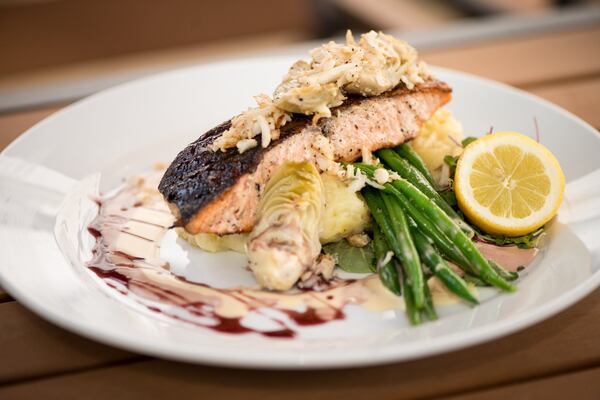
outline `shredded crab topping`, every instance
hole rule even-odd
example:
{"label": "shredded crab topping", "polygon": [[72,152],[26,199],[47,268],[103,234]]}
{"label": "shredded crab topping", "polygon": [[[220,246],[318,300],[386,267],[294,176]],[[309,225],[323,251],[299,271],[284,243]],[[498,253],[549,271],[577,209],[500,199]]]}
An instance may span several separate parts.
{"label": "shredded crab topping", "polygon": [[[280,129],[283,125],[291,120],[291,114],[277,107],[269,96],[264,94],[254,97],[258,107],[248,109],[247,111],[233,118],[231,122],[231,127],[212,143],[211,149],[215,151],[219,150],[224,151],[232,147],[238,147],[238,151],[242,153],[249,149],[258,146],[258,141],[254,138],[260,135],[262,147],[267,147],[272,140],[278,140],[280,133]],[[239,142],[245,142],[240,147]]]}
{"label": "shredded crab topping", "polygon": [[[380,32],[371,31],[362,35],[357,42],[348,30],[345,44],[332,41],[310,51],[310,61],[299,60],[292,65],[280,84],[275,90],[272,98],[265,94],[254,97],[258,107],[251,108],[232,119],[231,127],[212,143],[211,149],[225,151],[230,148],[237,147],[240,153],[258,145],[258,141],[254,138],[260,135],[260,145],[266,147],[280,136],[280,129],[290,120],[293,113],[313,115],[313,124],[321,118],[331,116],[331,108],[341,105],[347,94],[366,96],[375,96],[392,89],[401,84],[411,89],[416,85],[423,82],[430,76],[425,64],[418,60],[416,50],[405,42]],[[238,146],[239,141],[246,141],[244,145]]]}
{"label": "shredded crab topping", "polygon": [[370,242],[371,241],[369,236],[363,232],[364,233],[359,233],[351,235],[346,238],[348,243],[352,246],[361,248],[367,246]]}
{"label": "shredded crab topping", "polygon": [[395,254],[391,251],[388,251],[385,255],[385,256],[380,259],[377,263],[377,269],[378,271],[384,266],[389,263],[394,255]]}
{"label": "shredded crab topping", "polygon": [[362,162],[369,165],[377,165],[379,164],[379,160],[378,158],[373,156],[372,152],[366,147],[362,147],[361,150]]}
{"label": "shredded crab topping", "polygon": [[345,169],[341,168],[337,171],[337,176],[344,181],[348,183],[348,190],[355,192],[362,190],[366,185],[379,189],[384,189],[384,184],[400,179],[400,176],[395,172],[387,170],[384,168],[379,168],[375,170],[373,176],[374,180],[370,179],[359,169],[354,167],[351,164],[347,164]]}
{"label": "shredded crab topping", "polygon": [[360,169],[356,168],[349,164],[348,164],[345,169],[341,169],[338,173],[338,177],[348,182],[348,190],[352,192],[357,192],[363,189],[367,185],[371,186],[378,189],[384,189],[384,187],[376,182],[369,179]]}
{"label": "shredded crab topping", "polygon": [[336,175],[340,168],[340,164],[334,160],[334,151],[331,143],[329,139],[323,135],[320,131],[314,135],[314,140],[311,144],[311,146],[316,152],[316,163],[320,171],[329,172]]}
{"label": "shredded crab topping", "polygon": [[390,181],[390,175],[388,171],[386,169],[382,168],[377,168],[379,169],[376,169],[373,176],[376,182],[382,185]]}
{"label": "shredded crab topping", "polygon": [[254,139],[242,139],[236,143],[236,146],[240,154],[245,152],[246,151],[257,146],[257,141]]}

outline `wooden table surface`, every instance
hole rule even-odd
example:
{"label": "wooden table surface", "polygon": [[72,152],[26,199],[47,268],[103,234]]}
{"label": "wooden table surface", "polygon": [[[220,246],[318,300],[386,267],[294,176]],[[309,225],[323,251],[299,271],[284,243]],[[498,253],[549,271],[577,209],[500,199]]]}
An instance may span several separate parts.
{"label": "wooden table surface", "polygon": [[[67,332],[50,324],[33,314],[0,290],[0,399],[44,398],[48,399],[95,398],[129,399],[186,396],[234,399],[303,399],[328,397],[350,399],[450,398],[457,399],[526,399],[549,398],[600,399],[600,289],[566,311],[530,328],[504,338],[460,351],[409,362],[376,367],[341,370],[295,372],[242,370],[199,366],[159,360],[108,347]],[[463,46],[425,52],[423,57],[432,64],[458,69],[494,79],[519,87],[559,104],[598,128],[600,123],[600,26],[596,25],[524,36],[520,35]],[[55,106],[46,108],[0,115],[0,150],[28,127],[61,107]]]}

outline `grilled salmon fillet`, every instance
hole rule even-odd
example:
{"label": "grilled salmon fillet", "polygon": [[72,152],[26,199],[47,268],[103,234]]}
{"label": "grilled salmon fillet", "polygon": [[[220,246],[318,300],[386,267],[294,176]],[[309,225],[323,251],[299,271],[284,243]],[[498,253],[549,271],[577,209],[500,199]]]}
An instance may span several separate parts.
{"label": "grilled salmon fillet", "polygon": [[375,97],[352,97],[347,99],[344,104],[332,110],[332,118],[323,118],[313,125],[309,117],[297,116],[282,128],[280,137],[264,149],[260,145],[241,154],[235,148],[214,152],[208,149],[211,143],[232,125],[228,121],[210,130],[179,153],[167,170],[159,185],[159,189],[186,230],[191,233],[212,233],[220,235],[250,231],[253,226],[261,191],[275,170],[286,161],[300,162],[307,161],[315,163],[322,154],[323,136],[328,142],[335,161],[351,162],[360,157],[363,148],[373,151],[387,147],[393,147],[413,138],[418,132],[423,122],[429,119],[435,111],[451,100],[451,88],[445,83],[435,80],[430,80],[411,89],[400,87]]}

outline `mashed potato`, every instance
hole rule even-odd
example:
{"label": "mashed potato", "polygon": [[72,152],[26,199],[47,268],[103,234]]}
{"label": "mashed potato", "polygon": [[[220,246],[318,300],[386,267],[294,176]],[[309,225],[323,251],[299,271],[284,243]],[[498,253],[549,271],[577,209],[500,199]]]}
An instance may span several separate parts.
{"label": "mashed potato", "polygon": [[219,236],[215,234],[207,233],[190,234],[182,228],[177,228],[177,232],[180,237],[185,240],[193,246],[197,247],[205,251],[211,252],[234,251],[241,253],[246,253],[246,245],[248,234],[245,233],[241,234],[234,234]]}
{"label": "mashed potato", "polygon": [[325,190],[325,209],[321,221],[320,239],[321,243],[327,243],[334,242],[351,235],[363,232],[370,222],[370,213],[364,201],[358,192],[353,191],[342,181],[336,176],[326,174],[322,174],[322,179]]}
{"label": "mashed potato", "polygon": [[448,155],[457,156],[461,154],[462,150],[461,142],[464,137],[461,123],[455,119],[447,109],[441,108],[435,113],[431,119],[424,123],[418,135],[410,142],[413,148],[421,157],[429,169],[436,180],[444,187],[444,182],[447,178],[448,171],[444,163],[444,157]]}

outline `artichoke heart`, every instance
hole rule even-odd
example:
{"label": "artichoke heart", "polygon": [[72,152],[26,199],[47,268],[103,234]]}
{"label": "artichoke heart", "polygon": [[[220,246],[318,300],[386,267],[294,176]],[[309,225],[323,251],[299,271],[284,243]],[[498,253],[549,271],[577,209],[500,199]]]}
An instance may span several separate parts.
{"label": "artichoke heart", "polygon": [[305,163],[286,163],[281,166],[269,181],[264,190],[258,209],[257,221],[248,239],[248,251],[249,265],[260,285],[265,288],[273,290],[286,290],[292,288],[303,272],[312,267],[321,250],[319,238],[319,226],[324,206],[324,190],[320,175],[313,164]]}
{"label": "artichoke heart", "polygon": [[309,115],[314,114],[321,114],[324,116],[331,116],[330,108],[341,105],[345,98],[340,89],[334,83],[324,84],[315,83],[308,86],[294,86],[294,82],[286,82],[280,86],[282,93],[276,92],[275,103],[277,107],[289,112]]}

